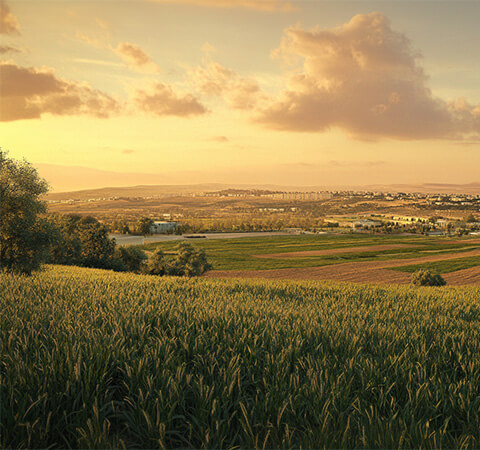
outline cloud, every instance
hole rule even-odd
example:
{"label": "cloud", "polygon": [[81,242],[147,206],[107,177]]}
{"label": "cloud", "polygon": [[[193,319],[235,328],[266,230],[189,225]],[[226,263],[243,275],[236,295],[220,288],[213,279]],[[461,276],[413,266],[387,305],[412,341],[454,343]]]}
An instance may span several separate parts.
{"label": "cloud", "polygon": [[348,23],[333,29],[315,28],[309,31],[299,27],[288,28],[279,48],[274,52],[274,56],[283,58],[291,64],[301,60],[303,64],[289,75],[287,87],[277,98],[270,100],[268,104],[258,108],[256,121],[274,129],[315,132],[325,131],[332,127],[339,127],[359,139],[395,138],[400,139],[457,138],[480,134],[480,106],[475,107],[464,100],[450,103],[434,96],[427,86],[427,77],[420,63],[420,55],[412,49],[410,42],[404,35],[392,29],[389,20],[379,13],[354,16]]}
{"label": "cloud", "polygon": [[22,51],[17,48],[10,46],[7,45],[3,46],[4,45],[0,46],[0,54],[15,53],[19,53]]}
{"label": "cloud", "polygon": [[124,149],[123,151],[122,149],[122,154],[131,154],[135,153],[135,150],[131,149]]}
{"label": "cloud", "polygon": [[111,49],[124,60],[130,67],[140,71],[151,72],[159,72],[160,70],[158,66],[152,61],[150,57],[140,46],[127,42],[123,42],[118,44],[116,48]]}
{"label": "cloud", "polygon": [[163,83],[157,82],[150,91],[140,90],[135,91],[134,101],[138,108],[146,112],[159,116],[172,116],[187,117],[205,114],[207,110],[199,101],[196,97],[191,94],[180,93],[175,91],[172,87]]}
{"label": "cloud", "polygon": [[227,9],[240,8],[269,12],[270,11],[279,11],[286,12],[299,9],[289,2],[281,0],[150,0],[159,3],[168,3],[185,4],[197,6],[221,8]]}
{"label": "cloud", "polygon": [[212,60],[208,56],[204,58],[202,65],[190,69],[188,74],[191,81],[199,92],[204,95],[222,97],[233,109],[251,109],[257,104],[261,95],[261,91],[256,80],[252,78],[245,78],[240,76],[233,71]]}
{"label": "cloud", "polygon": [[68,81],[57,77],[52,70],[22,67],[10,62],[1,62],[0,67],[2,82],[2,104],[0,110],[0,121],[10,121],[26,119],[36,119],[47,113],[55,115],[69,115],[86,114],[98,117],[107,117],[111,114],[118,111],[120,106],[116,100],[84,83]]}
{"label": "cloud", "polygon": [[16,17],[10,10],[10,8],[4,0],[0,0],[0,34],[7,34],[11,35],[20,33],[20,27],[18,21]]}

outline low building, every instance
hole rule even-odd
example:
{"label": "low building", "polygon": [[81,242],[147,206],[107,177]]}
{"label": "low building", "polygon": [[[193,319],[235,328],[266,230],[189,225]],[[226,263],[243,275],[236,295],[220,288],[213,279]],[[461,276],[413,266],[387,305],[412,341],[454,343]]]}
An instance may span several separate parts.
{"label": "low building", "polygon": [[179,224],[178,222],[172,221],[154,221],[151,226],[149,231],[153,234],[160,234],[165,233],[174,232]]}
{"label": "low building", "polygon": [[372,228],[376,227],[380,227],[382,224],[381,222],[365,219],[360,219],[362,220],[357,220],[353,222],[353,227],[358,228],[362,227],[364,228],[368,228],[372,227]]}

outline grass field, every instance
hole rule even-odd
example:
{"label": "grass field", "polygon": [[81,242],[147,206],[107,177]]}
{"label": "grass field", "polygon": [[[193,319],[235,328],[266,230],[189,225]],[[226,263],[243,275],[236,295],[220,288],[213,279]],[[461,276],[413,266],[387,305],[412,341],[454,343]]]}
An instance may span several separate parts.
{"label": "grass field", "polygon": [[69,267],[51,267],[31,277],[1,275],[1,444],[3,448],[68,448],[251,447],[471,448],[480,446],[480,288],[422,288],[343,284],[324,282],[278,282],[160,278]]}
{"label": "grass field", "polygon": [[[196,240],[193,244],[197,247],[204,249],[215,270],[262,270],[294,268],[319,267],[347,262],[376,261],[386,261],[396,259],[406,259],[424,257],[435,255],[467,252],[474,249],[480,249],[480,243],[478,239],[464,239],[440,237],[410,236],[370,235],[363,234],[338,235],[300,235],[217,240]],[[294,258],[268,258],[269,254],[322,250],[332,249],[344,249],[345,253],[341,253],[319,256],[301,256]],[[407,247],[377,251],[348,251],[356,247],[361,247],[402,244]],[[143,247],[147,250],[161,248],[166,251],[171,251],[179,242],[163,242],[148,244]],[[268,257],[258,258],[254,255],[263,255]],[[472,267],[467,264],[464,268]]]}

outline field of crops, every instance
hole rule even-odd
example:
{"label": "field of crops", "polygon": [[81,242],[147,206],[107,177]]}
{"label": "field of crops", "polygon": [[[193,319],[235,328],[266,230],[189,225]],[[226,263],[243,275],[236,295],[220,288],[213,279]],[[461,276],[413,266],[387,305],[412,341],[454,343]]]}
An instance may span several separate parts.
{"label": "field of crops", "polygon": [[[387,261],[395,259],[404,259],[425,257],[442,254],[463,253],[476,249],[480,249],[480,243],[479,239],[417,236],[400,236],[357,234],[347,234],[339,235],[330,234],[326,235],[303,235],[260,237],[236,239],[212,240],[195,240],[194,245],[205,250],[208,258],[215,270],[269,270],[291,268],[319,267],[350,262],[375,261]],[[173,250],[179,242],[171,241],[147,244],[143,247],[148,251],[160,248],[167,252]],[[294,258],[278,258],[279,253],[287,255],[292,252],[332,251],[334,248],[338,253],[325,254],[316,256],[298,255]],[[396,248],[378,250],[378,246],[399,246]],[[275,257],[269,258],[269,253]],[[359,253],[359,248],[364,248]],[[472,267],[468,265],[464,268]]]}
{"label": "field of crops", "polygon": [[313,447],[410,448],[415,447],[480,448],[480,288],[422,288],[357,285],[322,282],[279,282],[162,278],[77,268],[51,267],[31,277],[1,275],[1,446],[31,448],[60,447],[103,448],[214,447]]}

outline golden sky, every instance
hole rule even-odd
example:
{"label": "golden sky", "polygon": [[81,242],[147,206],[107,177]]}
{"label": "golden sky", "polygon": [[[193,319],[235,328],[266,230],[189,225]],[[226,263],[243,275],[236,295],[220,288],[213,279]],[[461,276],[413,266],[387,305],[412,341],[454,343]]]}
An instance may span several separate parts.
{"label": "golden sky", "polygon": [[99,1],[0,1],[0,60],[0,145],[14,157],[23,157],[37,165],[57,190],[96,187],[110,181],[116,184],[178,184],[206,182],[300,185],[372,184],[438,182],[463,184],[480,180],[480,1],[351,1],[203,0]]}

